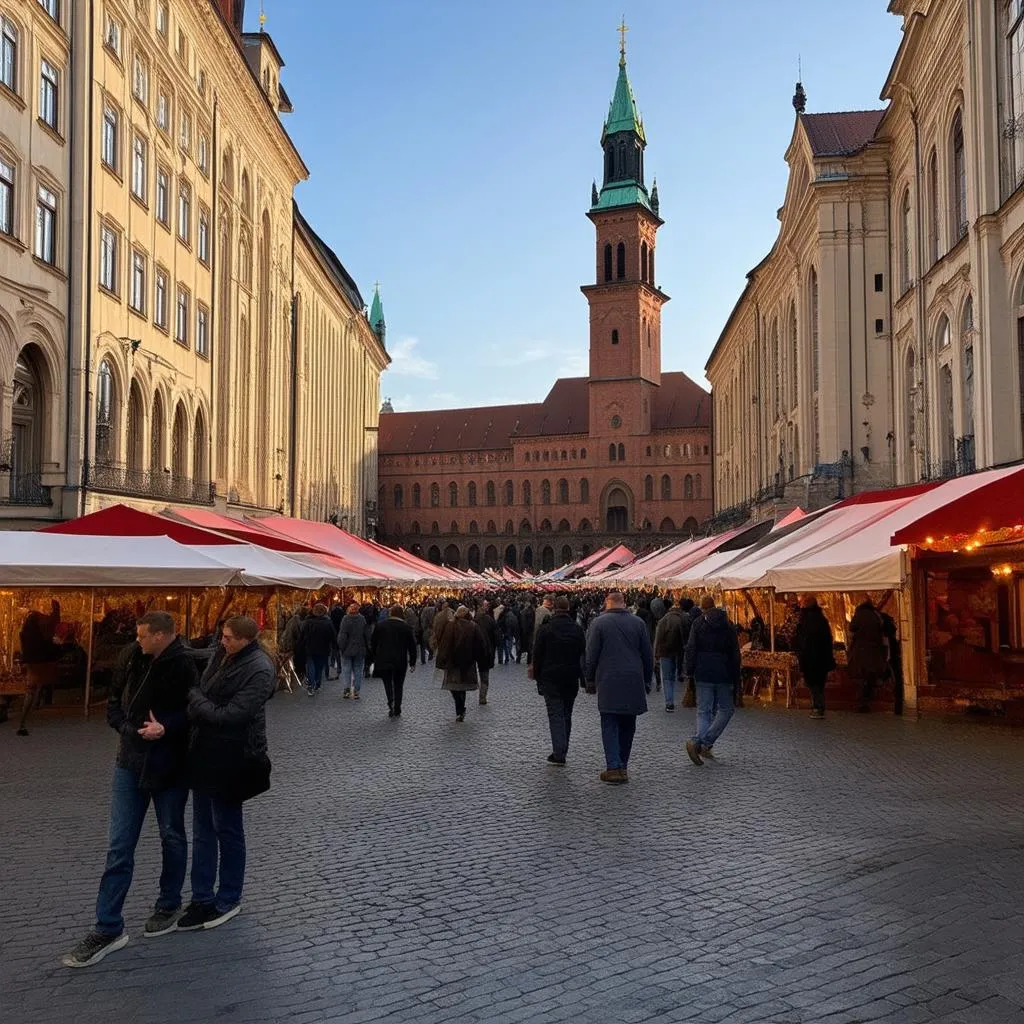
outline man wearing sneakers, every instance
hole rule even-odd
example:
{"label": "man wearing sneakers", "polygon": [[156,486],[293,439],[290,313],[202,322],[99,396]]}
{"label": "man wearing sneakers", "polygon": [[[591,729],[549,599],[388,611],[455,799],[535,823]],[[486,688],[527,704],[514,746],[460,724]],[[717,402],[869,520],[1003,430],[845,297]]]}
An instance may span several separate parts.
{"label": "man wearing sneakers", "polygon": [[180,912],[182,887],[187,867],[187,842],[183,817],[188,796],[185,770],[188,728],[186,713],[189,691],[197,679],[193,660],[176,634],[174,620],[165,612],[149,612],[137,621],[136,641],[127,647],[119,659],[107,707],[107,723],[119,733],[120,740],[113,780],[108,854],[99,889],[96,926],[62,961],[68,967],[88,967],[129,943],[121,912],[133,877],[135,849],[151,802],[154,808],[163,847],[159,897],[143,932],[148,938],[174,931]]}

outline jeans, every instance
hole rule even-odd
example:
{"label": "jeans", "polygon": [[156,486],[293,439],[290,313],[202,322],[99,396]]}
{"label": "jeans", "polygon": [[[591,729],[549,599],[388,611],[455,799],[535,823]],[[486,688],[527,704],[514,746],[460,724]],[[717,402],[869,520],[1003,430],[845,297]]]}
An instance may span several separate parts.
{"label": "jeans", "polygon": [[489,669],[479,669],[479,688],[478,692],[480,704],[486,704],[489,687]]}
{"label": "jeans", "polygon": [[347,689],[353,689],[355,693],[360,693],[366,659],[362,656],[341,656],[341,679],[343,686]]}
{"label": "jeans", "polygon": [[[226,801],[207,791],[195,790],[193,794],[193,855],[191,873],[192,899],[194,903],[213,904],[220,913],[229,910],[240,903],[245,872],[246,854],[242,803]],[[215,890],[219,865],[219,887]]]}
{"label": "jeans", "polygon": [[383,682],[389,710],[396,712],[401,711],[406,673],[406,667],[404,663],[396,668],[381,668],[380,672]]}
{"label": "jeans", "polygon": [[466,695],[467,691],[456,690],[451,692],[455,706],[457,716],[464,716],[466,709]]}
{"label": "jeans", "polygon": [[824,713],[825,709],[825,703],[824,696],[827,673],[804,673],[804,681],[811,693],[813,710]]}
{"label": "jeans", "polygon": [[328,667],[329,655],[308,655],[306,663],[306,677],[308,688],[313,691],[318,690],[322,685]]}
{"label": "jeans", "polygon": [[139,789],[138,776],[128,769],[115,766],[112,785],[108,851],[105,869],[100,883],[96,907],[96,931],[106,935],[120,935],[124,928],[122,909],[133,878],[135,851],[150,802],[154,805],[162,846],[162,867],[159,884],[159,895],[156,905],[159,909],[176,910],[181,904],[181,892],[187,865],[187,843],[184,821],[184,813],[188,797],[188,787],[179,786],[158,790]]}
{"label": "jeans", "polygon": [[601,722],[602,740],[606,762],[608,770],[627,769],[636,728],[636,716],[601,712]]}
{"label": "jeans", "polygon": [[703,683],[698,680],[696,684],[697,708],[697,730],[692,740],[702,747],[711,748],[715,742],[725,729],[735,711],[735,686],[731,683]]}
{"label": "jeans", "polygon": [[568,696],[545,696],[545,700],[552,743],[552,752],[556,758],[565,759],[567,755],[572,723],[572,712],[576,696],[575,692]]}
{"label": "jeans", "polygon": [[660,659],[661,675],[663,684],[665,701],[666,705],[674,705],[675,701],[675,685],[678,680],[678,659],[673,655],[672,657],[663,657]]}

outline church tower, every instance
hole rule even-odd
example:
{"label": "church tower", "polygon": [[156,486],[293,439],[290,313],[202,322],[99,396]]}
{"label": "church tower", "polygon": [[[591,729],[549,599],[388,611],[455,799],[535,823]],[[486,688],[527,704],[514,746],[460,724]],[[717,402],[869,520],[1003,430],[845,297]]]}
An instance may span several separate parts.
{"label": "church tower", "polygon": [[603,183],[599,192],[595,182],[588,216],[596,227],[596,283],[581,287],[590,307],[589,391],[591,434],[647,434],[650,430],[654,395],[661,378],[661,307],[670,298],[656,286],[655,267],[656,232],[663,222],[659,217],[657,185],[649,194],[644,181],[645,131],[626,71],[625,25],[622,24],[618,78],[600,141],[604,152]]}

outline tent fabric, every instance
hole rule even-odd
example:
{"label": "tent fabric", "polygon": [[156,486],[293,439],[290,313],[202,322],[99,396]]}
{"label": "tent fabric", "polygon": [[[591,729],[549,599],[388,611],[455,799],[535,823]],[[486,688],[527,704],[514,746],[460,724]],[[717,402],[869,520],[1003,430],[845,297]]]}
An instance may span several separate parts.
{"label": "tent fabric", "polygon": [[243,520],[218,513],[206,508],[191,508],[179,507],[162,510],[161,516],[175,522],[182,522],[229,537],[235,540],[282,552],[297,552],[310,553],[319,550],[312,546],[294,541],[268,531],[255,528]]}
{"label": "tent fabric", "polygon": [[619,544],[608,551],[598,560],[587,568],[587,575],[595,575],[607,569],[615,567],[620,568],[629,565],[636,559],[636,555],[625,545]]}
{"label": "tent fabric", "polygon": [[81,517],[42,528],[40,533],[76,535],[128,537],[152,537],[165,536],[181,544],[190,545],[232,545],[239,542],[231,538],[159,515],[141,510],[122,504],[116,504]]}
{"label": "tent fabric", "polygon": [[798,506],[781,519],[774,525],[773,529],[782,529],[797,522],[806,516],[806,512]]}
{"label": "tent fabric", "polygon": [[240,581],[245,586],[283,586],[306,590],[318,590],[332,580],[333,573],[324,564],[318,568],[307,565],[273,551],[248,544],[238,544],[227,548],[222,545],[197,545],[191,549],[221,564],[233,564],[242,566]]}
{"label": "tent fabric", "polygon": [[66,535],[43,531],[30,532],[4,531],[0,533],[0,579],[4,586],[69,587],[214,587],[231,585],[239,580],[242,566],[232,562],[228,547],[224,547],[217,560],[163,536],[125,536]]}

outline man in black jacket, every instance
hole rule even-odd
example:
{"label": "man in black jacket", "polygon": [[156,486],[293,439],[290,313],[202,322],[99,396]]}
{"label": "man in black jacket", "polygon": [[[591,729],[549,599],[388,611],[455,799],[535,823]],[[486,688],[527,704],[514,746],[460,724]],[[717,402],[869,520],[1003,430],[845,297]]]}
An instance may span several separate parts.
{"label": "man in black jacket", "polygon": [[370,656],[383,681],[389,709],[388,718],[399,718],[401,713],[406,671],[413,672],[416,666],[417,644],[415,635],[408,621],[404,618],[402,606],[396,605],[390,608],[388,617],[379,622],[370,637]]}
{"label": "man in black jacket", "polygon": [[488,650],[488,659],[478,668],[479,674],[479,685],[478,696],[480,705],[488,704],[489,673],[494,667],[498,641],[497,627],[490,602],[485,599],[478,609],[475,621],[477,626],[483,634]]}
{"label": "man in black jacket", "polygon": [[119,659],[107,707],[107,723],[121,735],[113,780],[108,854],[98,893],[96,927],[62,961],[68,967],[88,967],[129,943],[121,911],[133,877],[135,848],[151,801],[154,807],[163,848],[159,895],[152,916],[146,921],[144,935],[152,938],[174,930],[180,913],[181,893],[187,866],[187,844],[184,822],[188,791],[185,775],[188,692],[197,679],[194,663],[176,633],[173,618],[165,612],[149,612],[137,621],[136,642],[128,646]]}
{"label": "man in black jacket", "polygon": [[312,697],[321,687],[332,657],[339,649],[336,632],[325,605],[319,603],[314,606],[311,616],[306,619],[302,626],[301,637],[306,654],[306,671],[307,693]]}
{"label": "man in black jacket", "polygon": [[571,719],[574,702],[584,680],[583,663],[586,647],[586,636],[581,626],[568,614],[569,603],[567,597],[561,596],[555,599],[553,613],[538,630],[533,653],[532,671],[539,693],[545,699],[552,742],[552,753],[547,757],[550,764],[565,765],[571,729]]}

